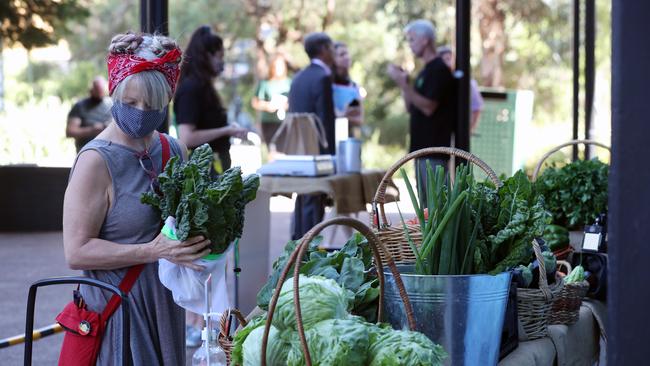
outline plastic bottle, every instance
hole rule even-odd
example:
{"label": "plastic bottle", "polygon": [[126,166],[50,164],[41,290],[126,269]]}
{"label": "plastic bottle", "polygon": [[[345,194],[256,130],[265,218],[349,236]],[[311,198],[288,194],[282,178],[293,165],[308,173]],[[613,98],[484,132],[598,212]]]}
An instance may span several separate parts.
{"label": "plastic bottle", "polygon": [[200,348],[196,350],[192,358],[192,366],[227,366],[226,356],[224,351],[219,345],[217,341],[217,333],[215,329],[211,329],[211,335],[209,338],[207,328],[203,328],[201,337],[203,342]]}

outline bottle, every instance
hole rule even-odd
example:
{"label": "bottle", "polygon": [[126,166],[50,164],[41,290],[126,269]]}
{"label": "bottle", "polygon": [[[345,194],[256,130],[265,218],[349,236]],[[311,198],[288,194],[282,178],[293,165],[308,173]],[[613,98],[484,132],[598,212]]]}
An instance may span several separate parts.
{"label": "bottle", "polygon": [[200,348],[196,350],[192,358],[192,366],[227,366],[227,362],[225,353],[219,345],[217,341],[217,333],[215,329],[212,329],[209,338],[207,328],[203,328],[201,337],[203,342]]}

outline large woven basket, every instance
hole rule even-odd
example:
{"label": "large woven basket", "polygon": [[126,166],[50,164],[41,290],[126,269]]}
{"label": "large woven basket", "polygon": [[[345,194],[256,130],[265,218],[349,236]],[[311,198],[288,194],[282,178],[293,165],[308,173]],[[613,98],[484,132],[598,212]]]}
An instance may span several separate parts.
{"label": "large woven basket", "polygon": [[[565,283],[557,298],[553,300],[551,312],[549,314],[549,325],[558,324],[570,325],[578,322],[580,309],[582,304],[582,300],[586,295],[589,289],[589,284],[586,280],[581,282]],[[571,272],[572,267],[567,261],[558,261],[558,265],[564,265],[567,269],[567,274]]]}
{"label": "large woven basket", "polygon": [[533,240],[532,244],[535,255],[539,264],[539,289],[517,288],[517,309],[519,321],[519,338],[521,341],[537,339],[548,336],[548,329],[549,319],[554,299],[558,297],[564,286],[563,281],[559,278],[553,286],[549,286],[546,276],[546,270],[542,253],[537,240]]}
{"label": "large woven basket", "polygon": [[553,148],[546,153],[542,157],[539,161],[533,172],[532,181],[536,181],[545,160],[553,154],[562,149],[569,146],[579,145],[579,144],[599,146],[611,152],[610,147],[599,142],[592,140],[571,140],[571,141],[561,144]]}
{"label": "large woven basket", "polygon": [[[305,360],[307,366],[313,365],[307,344],[302,319],[299,292],[299,278],[301,263],[297,258],[303,258],[307,251],[310,242],[325,228],[332,225],[341,225],[350,227],[356,230],[366,238],[372,251],[378,276],[380,292],[378,302],[378,309],[377,320],[381,320],[383,315],[384,279],[383,263],[380,259],[380,253],[385,252],[381,249],[381,243],[371,229],[358,220],[346,217],[338,217],[326,221],[319,224],[307,232],[293,252],[281,274],[269,305],[262,342],[261,365],[266,366],[266,356],[269,332],[281,288],[293,266],[294,303],[297,328],[300,343],[304,352]],[[386,263],[394,278],[400,296],[403,302],[409,328],[416,331],[416,324],[411,305],[400,275],[392,258],[389,253],[386,258]]]}
{"label": "large woven basket", "polygon": [[[456,148],[440,147],[433,147],[415,151],[405,156],[390,167],[386,172],[379,185],[373,201],[373,211],[371,214],[371,224],[384,249],[390,254],[396,263],[401,264],[413,264],[416,260],[415,255],[409,245],[404,231],[404,227],[400,222],[396,225],[392,226],[386,217],[384,206],[386,202],[386,189],[394,173],[406,163],[411,160],[428,156],[435,154],[443,154],[462,158],[476,165],[484,171],[492,182],[498,187],[503,184],[492,169],[478,157],[468,152]],[[406,224],[407,229],[411,238],[418,247],[421,245],[422,239],[421,229],[419,225]],[[382,253],[382,260],[386,257]]]}

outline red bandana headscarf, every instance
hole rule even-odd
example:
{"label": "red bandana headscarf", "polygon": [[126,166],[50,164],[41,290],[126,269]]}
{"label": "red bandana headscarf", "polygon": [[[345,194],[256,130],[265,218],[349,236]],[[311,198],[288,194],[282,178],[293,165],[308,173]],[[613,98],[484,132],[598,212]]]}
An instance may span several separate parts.
{"label": "red bandana headscarf", "polygon": [[163,57],[152,60],[147,60],[133,54],[123,53],[109,54],[107,60],[109,79],[109,94],[112,94],[116,86],[129,75],[149,70],[153,70],[161,72],[165,77],[171,88],[172,94],[174,93],[180,70],[180,63],[178,62],[182,54],[178,47],[168,52]]}

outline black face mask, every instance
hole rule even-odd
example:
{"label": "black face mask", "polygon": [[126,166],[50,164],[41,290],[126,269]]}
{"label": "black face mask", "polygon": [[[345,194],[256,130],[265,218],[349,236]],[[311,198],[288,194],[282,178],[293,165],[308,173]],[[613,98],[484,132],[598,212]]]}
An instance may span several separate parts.
{"label": "black face mask", "polygon": [[90,96],[89,100],[90,100],[93,105],[95,105],[101,103],[103,101],[103,97]]}

